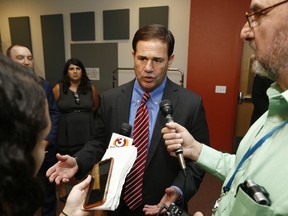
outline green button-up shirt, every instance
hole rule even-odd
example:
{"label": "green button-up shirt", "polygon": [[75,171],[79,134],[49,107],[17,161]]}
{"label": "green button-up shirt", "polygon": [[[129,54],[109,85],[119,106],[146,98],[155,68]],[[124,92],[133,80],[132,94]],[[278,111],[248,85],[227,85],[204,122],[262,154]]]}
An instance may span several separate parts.
{"label": "green button-up shirt", "polygon": [[[288,124],[278,130],[269,138],[262,145],[256,152],[246,160],[237,173],[229,191],[224,193],[222,188],[220,199],[219,198],[218,207],[213,215],[230,216],[238,216],[242,215],[248,216],[257,215],[261,216],[270,215],[288,215]],[[288,90],[282,92],[278,85],[275,83],[266,91],[269,98],[269,110],[259,118],[251,127],[239,145],[236,155],[221,152],[213,149],[208,146],[204,145],[198,161],[196,163],[204,169],[224,181],[223,186],[225,186],[245,153],[252,146],[260,139],[268,133],[275,127],[279,125],[288,119]],[[238,185],[249,179],[252,180],[257,184],[264,187],[269,194],[271,202],[271,206],[267,206],[258,204],[245,193]]]}

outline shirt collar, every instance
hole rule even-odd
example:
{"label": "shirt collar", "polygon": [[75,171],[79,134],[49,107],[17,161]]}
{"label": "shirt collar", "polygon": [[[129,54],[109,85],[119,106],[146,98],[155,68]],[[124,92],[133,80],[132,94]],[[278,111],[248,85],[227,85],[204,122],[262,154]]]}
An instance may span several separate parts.
{"label": "shirt collar", "polygon": [[[151,102],[155,105],[158,106],[162,99],[163,94],[165,86],[166,86],[167,81],[167,77],[166,76],[160,86],[155,89],[151,92],[149,92],[150,96],[150,99],[147,101],[149,102],[151,98]],[[142,96],[144,92],[141,87],[137,79],[135,79],[134,88],[133,86],[133,91],[135,95],[134,95],[137,102],[141,102]]]}
{"label": "shirt collar", "polygon": [[287,111],[288,105],[288,90],[284,91],[283,91],[277,83],[273,83],[269,89],[268,87],[267,93],[269,100],[268,117],[274,121],[274,122],[278,121],[280,122],[284,120],[288,119],[288,115]]}
{"label": "shirt collar", "polygon": [[271,87],[269,87],[267,91],[267,95],[268,95],[270,101],[272,98],[279,97],[283,97],[286,101],[288,104],[288,90],[282,91],[279,85],[275,82],[272,85],[271,83]]}
{"label": "shirt collar", "polygon": [[285,100],[288,102],[288,90],[285,91],[281,93]]}

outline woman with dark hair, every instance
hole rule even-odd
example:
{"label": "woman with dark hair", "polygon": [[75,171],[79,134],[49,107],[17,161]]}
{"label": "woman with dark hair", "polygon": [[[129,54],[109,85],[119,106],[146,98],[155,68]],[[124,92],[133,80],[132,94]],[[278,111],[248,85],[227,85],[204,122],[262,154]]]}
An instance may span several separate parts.
{"label": "woman with dark hair", "polygon": [[[39,83],[35,81],[36,77],[32,72],[22,66],[14,64],[0,55],[0,124],[0,200],[1,204],[0,209],[0,215],[32,215],[41,204],[42,197],[40,183],[35,179],[35,174],[37,173],[44,158],[44,149],[41,143],[49,132],[51,126],[48,117],[48,112],[46,98],[43,90]],[[39,154],[37,158],[33,158],[35,154]]]}
{"label": "woman with dark hair", "polygon": [[[53,88],[54,95],[58,105],[59,113],[58,135],[57,139],[58,143],[58,153],[64,154],[73,155],[83,147],[88,141],[92,139],[92,135],[94,119],[94,116],[99,106],[99,95],[95,86],[91,82],[87,75],[85,67],[79,59],[71,58],[66,63],[64,67],[62,78]],[[67,198],[66,187],[63,185],[58,187],[58,195],[60,200],[63,201]]]}
{"label": "woman with dark hair", "polygon": [[[25,215],[29,216],[34,214],[41,206],[43,199],[43,192],[39,180],[35,177],[44,160],[45,152],[43,141],[51,129],[51,124],[48,109],[48,105],[44,91],[35,73],[27,68],[13,62],[9,59],[0,54],[0,150],[0,215],[11,216]],[[89,213],[81,210],[81,206],[83,201],[83,190],[88,187],[91,177],[89,177],[84,181],[75,187],[69,198],[63,211],[66,213],[71,212],[77,213],[77,215],[89,215]]]}

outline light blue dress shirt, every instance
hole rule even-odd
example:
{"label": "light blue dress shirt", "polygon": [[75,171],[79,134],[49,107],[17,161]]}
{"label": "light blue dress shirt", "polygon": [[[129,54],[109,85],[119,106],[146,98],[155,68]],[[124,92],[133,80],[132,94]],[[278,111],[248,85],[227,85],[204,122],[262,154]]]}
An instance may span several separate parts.
{"label": "light blue dress shirt", "polygon": [[[165,78],[161,85],[153,91],[148,93],[151,95],[149,99],[146,103],[149,113],[149,135],[148,148],[149,148],[151,144],[151,140],[153,133],[159,110],[159,106],[162,100],[164,89],[166,85],[167,80],[167,76]],[[129,124],[132,125],[132,130],[133,132],[133,127],[136,114],[137,110],[141,103],[142,97],[144,93],[144,92],[140,86],[136,78],[135,80],[132,96],[130,109]],[[180,193],[180,197],[182,197],[183,193],[177,186],[170,186],[173,187]],[[131,136],[133,139],[133,133],[132,131]]]}
{"label": "light blue dress shirt", "polygon": [[[149,92],[150,96],[150,97],[146,103],[149,113],[149,138],[148,147],[150,147],[150,144],[154,129],[159,109],[159,105],[162,99],[163,94],[165,86],[166,86],[167,78],[165,78],[161,85],[153,91]],[[133,90],[130,109],[129,123],[133,128],[135,118],[137,110],[141,103],[142,97],[144,93],[144,92],[140,86],[136,78]],[[131,133],[131,137],[133,138],[133,133]]]}

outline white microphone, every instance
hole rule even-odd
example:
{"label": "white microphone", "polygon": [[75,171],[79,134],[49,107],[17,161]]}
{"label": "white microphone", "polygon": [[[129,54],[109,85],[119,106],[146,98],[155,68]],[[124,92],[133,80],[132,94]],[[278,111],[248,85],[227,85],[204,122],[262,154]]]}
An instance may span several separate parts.
{"label": "white microphone", "polygon": [[123,147],[127,146],[131,146],[133,142],[133,139],[129,137],[132,129],[132,126],[127,123],[122,123],[120,129],[119,134],[117,133],[112,133],[112,135],[109,144],[108,148]]}
{"label": "white microphone", "polygon": [[[165,117],[167,122],[174,122],[173,119],[172,115],[173,111],[173,107],[171,101],[167,99],[165,99],[161,101],[160,105],[160,109],[162,113]],[[183,150],[181,147],[175,151],[176,156],[177,155],[179,162],[180,165],[182,170],[183,170],[184,176],[186,176],[186,166],[185,161],[183,155]]]}

